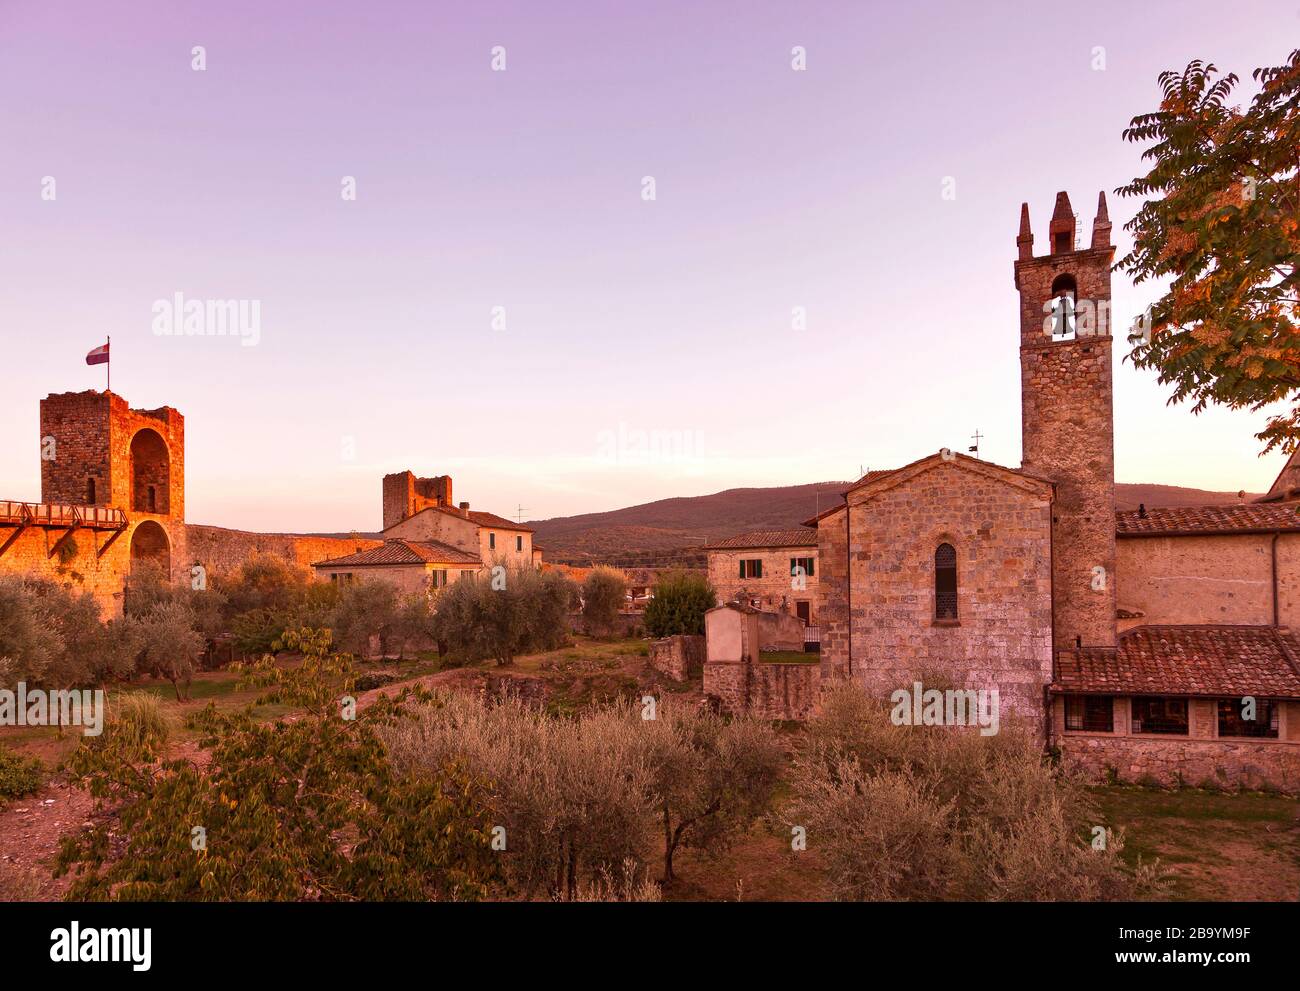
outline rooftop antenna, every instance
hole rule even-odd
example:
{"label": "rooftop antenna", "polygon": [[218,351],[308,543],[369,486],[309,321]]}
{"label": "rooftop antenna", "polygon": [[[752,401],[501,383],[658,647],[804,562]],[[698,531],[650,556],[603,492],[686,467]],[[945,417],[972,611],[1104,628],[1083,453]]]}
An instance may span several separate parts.
{"label": "rooftop antenna", "polygon": [[517,504],[517,522],[522,523],[522,516],[524,512],[529,511],[524,506],[523,508],[521,504]]}
{"label": "rooftop antenna", "polygon": [[977,429],[971,438],[976,442],[968,448],[969,452],[974,453],[977,458],[979,457],[979,449],[980,441],[983,437]]}

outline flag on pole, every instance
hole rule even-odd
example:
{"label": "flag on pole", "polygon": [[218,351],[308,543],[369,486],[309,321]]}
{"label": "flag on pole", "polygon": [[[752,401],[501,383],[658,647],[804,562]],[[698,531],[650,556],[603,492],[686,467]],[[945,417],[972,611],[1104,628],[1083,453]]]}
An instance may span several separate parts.
{"label": "flag on pole", "polygon": [[94,349],[89,352],[86,357],[86,364],[91,365],[104,364],[110,362],[110,344],[107,343]]}

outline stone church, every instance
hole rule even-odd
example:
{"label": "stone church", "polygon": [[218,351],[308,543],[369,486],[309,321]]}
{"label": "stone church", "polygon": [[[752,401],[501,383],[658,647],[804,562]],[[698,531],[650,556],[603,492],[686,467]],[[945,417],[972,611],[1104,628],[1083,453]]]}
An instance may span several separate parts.
{"label": "stone church", "polygon": [[1300,623],[1300,496],[1280,479],[1265,504],[1117,512],[1115,503],[1110,298],[1114,247],[1103,193],[1087,246],[1077,244],[1076,218],[1063,191],[1050,218],[1048,253],[1036,255],[1027,204],[1022,207],[1013,280],[1020,295],[1019,347],[1022,393],[1023,464],[1009,468],[944,450],[892,471],[872,472],[848,488],[841,503],[806,523],[816,529],[822,680],[850,677],[883,696],[928,677],[954,688],[999,690],[1002,712],[1023,718],[1068,760],[1118,779],[1300,787],[1300,641],[1291,624]]}

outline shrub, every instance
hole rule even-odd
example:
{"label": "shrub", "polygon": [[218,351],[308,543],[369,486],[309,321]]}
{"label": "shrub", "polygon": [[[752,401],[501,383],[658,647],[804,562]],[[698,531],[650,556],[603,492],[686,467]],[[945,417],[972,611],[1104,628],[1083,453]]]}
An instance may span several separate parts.
{"label": "shrub", "polygon": [[88,592],[76,592],[49,580],[14,578],[0,579],[0,685],[25,681],[29,686],[53,689],[82,688],[131,675],[135,659],[122,624],[101,624],[99,606]]}
{"label": "shrub", "polygon": [[295,628],[295,617],[290,611],[281,609],[256,608],[235,616],[231,622],[231,629],[236,647],[245,654],[259,655],[273,652],[273,645],[287,629]]}
{"label": "shrub", "polygon": [[[480,899],[497,870],[478,784],[455,768],[437,768],[418,779],[396,772],[377,736],[379,730],[402,721],[404,700],[381,699],[349,719],[339,718],[339,698],[354,691],[354,669],[348,656],[331,653],[329,634],[303,630],[286,634],[286,648],[303,652],[302,665],[279,669],[268,656],[251,667],[249,683],[264,689],[258,703],[278,703],[305,710],[294,721],[255,722],[250,709],[223,713],[210,704],[198,719],[211,760],[201,767],[188,759],[141,765],[116,744],[76,750],[69,763],[74,782],[115,807],[117,819],[63,837],[57,863],[58,874],[73,873],[68,900],[361,900]],[[192,827],[202,826],[205,845],[196,857]]]}
{"label": "shrub", "polygon": [[492,783],[487,796],[493,822],[504,827],[506,844],[502,862],[511,891],[527,899],[540,892],[553,899],[573,900],[630,861],[636,868],[644,863],[653,843],[653,794],[637,719],[626,706],[593,709],[573,719],[554,719],[511,695],[490,706],[476,698],[458,694],[439,696],[412,721],[385,731],[384,738],[397,767],[424,776],[453,761],[465,767],[474,778]]}
{"label": "shrub", "polygon": [[606,567],[596,567],[587,576],[582,586],[582,614],[589,633],[607,635],[614,630],[625,602],[627,583],[622,572]]}
{"label": "shrub", "polygon": [[704,634],[704,613],[716,605],[716,593],[705,576],[694,572],[672,571],[660,576],[654,587],[653,597],[645,611],[645,627],[650,636],[658,638],[681,634],[700,635]]}
{"label": "shrub", "polygon": [[514,892],[528,899],[540,892],[553,899],[599,899],[642,900],[646,886],[636,882],[657,846],[667,880],[672,878],[672,854],[685,845],[716,855],[769,808],[785,757],[768,726],[747,720],[730,721],[694,706],[659,704],[655,719],[642,719],[641,708],[618,702],[590,706],[569,719],[552,716],[509,695],[496,704],[463,695],[439,695],[415,719],[383,734],[397,767],[420,774],[456,761],[478,779],[491,782],[487,797],[494,820],[507,830],[503,868]]}
{"label": "shrub", "polygon": [[338,604],[332,623],[334,638],[339,647],[357,657],[368,656],[371,636],[378,636],[379,655],[387,655],[393,640],[399,607],[399,594],[393,584],[380,580],[367,581],[363,580],[350,583],[340,590]]}
{"label": "shrub", "polygon": [[294,610],[302,604],[311,585],[310,577],[303,569],[276,555],[259,552],[249,557],[232,573],[221,577],[216,583],[227,599],[232,613],[237,614],[254,609]]}
{"label": "shrub", "polygon": [[664,701],[657,706],[656,717],[643,724],[655,803],[664,836],[663,869],[665,883],[674,880],[673,857],[679,847],[695,847],[713,855],[726,851],[734,839],[770,808],[785,756],[770,725],[746,719],[730,720],[697,705]]}
{"label": "shrub", "polygon": [[147,761],[155,759],[162,754],[170,734],[170,726],[159,698],[150,692],[118,692],[109,698],[104,733],[97,737],[85,737],[84,745],[93,747],[114,746],[134,760]]}
{"label": "shrub", "polygon": [[38,759],[17,753],[6,747],[0,745],[0,799],[19,798],[36,793],[40,788],[43,776],[41,763]]}
{"label": "shrub", "polygon": [[430,632],[439,646],[470,660],[493,659],[499,664],[509,664],[518,653],[556,649],[568,640],[568,618],[575,596],[573,583],[556,572],[541,573],[529,566],[486,574],[463,577],[441,591],[435,600]]}
{"label": "shrub", "polygon": [[987,737],[958,728],[893,726],[886,707],[853,685],[826,691],[820,711],[797,748],[793,769],[794,796],[785,813],[791,826],[803,826],[824,856],[836,897],[854,900],[1128,900],[1156,893],[1161,885],[1159,870],[1149,865],[1128,868],[1120,858],[1123,834],[1109,834],[1105,850],[1094,850],[1085,839],[1100,818],[1090,798],[1074,779],[1053,768],[1034,737],[1006,720],[997,736]]}
{"label": "shrub", "polygon": [[188,700],[191,681],[197,660],[204,647],[204,640],[194,629],[194,614],[183,601],[168,601],[154,606],[150,611],[142,616],[127,617],[127,631],[137,658],[138,670],[149,675],[166,679],[172,683],[178,701]]}

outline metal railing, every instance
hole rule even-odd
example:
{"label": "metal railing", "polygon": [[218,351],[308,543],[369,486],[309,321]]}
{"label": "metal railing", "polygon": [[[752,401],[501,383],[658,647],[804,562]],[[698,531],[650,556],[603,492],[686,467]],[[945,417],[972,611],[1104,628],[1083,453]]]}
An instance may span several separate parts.
{"label": "metal railing", "polygon": [[31,503],[0,500],[0,525],[63,527],[81,526],[96,529],[115,529],[125,526],[127,521],[124,511],[114,507],[51,503]]}

